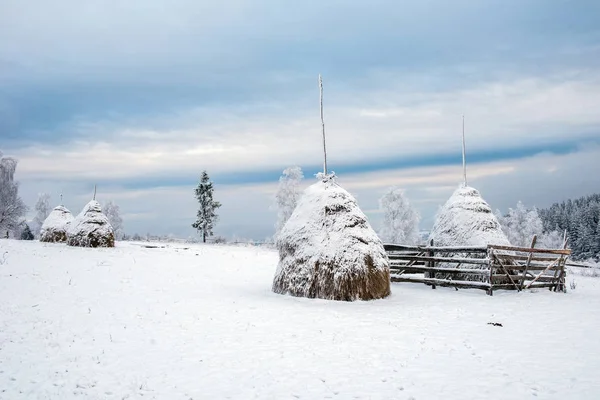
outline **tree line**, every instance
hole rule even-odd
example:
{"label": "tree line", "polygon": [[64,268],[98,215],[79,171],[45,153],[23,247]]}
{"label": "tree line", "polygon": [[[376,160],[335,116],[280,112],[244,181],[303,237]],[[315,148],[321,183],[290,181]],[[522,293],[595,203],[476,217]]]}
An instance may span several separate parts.
{"label": "tree line", "polygon": [[543,224],[543,230],[548,231],[555,230],[566,231],[573,257],[581,260],[592,259],[596,261],[600,261],[600,194],[595,194],[572,200],[571,199],[558,203],[553,204],[548,208],[539,210],[539,214]]}
{"label": "tree line", "polygon": [[[43,223],[50,214],[53,208],[50,203],[52,197],[47,193],[39,193],[37,202],[34,207],[35,215],[31,222],[27,223],[25,217],[29,209],[19,195],[18,191],[19,187],[19,183],[13,179],[19,162],[11,157],[5,157],[0,150],[0,235],[5,238],[12,237],[23,240],[32,240],[38,237]],[[120,211],[119,206],[112,201],[109,201],[103,205],[103,212],[108,218],[117,239],[121,239],[124,235],[123,228],[123,221],[120,215]]]}
{"label": "tree line", "polygon": [[[587,196],[556,203],[545,209],[528,208],[520,202],[506,213],[496,212],[496,216],[509,240],[514,246],[529,247],[533,236],[538,236],[537,247],[560,248],[564,245],[565,233],[574,259],[583,260],[590,259],[600,261],[600,193]],[[4,157],[0,151],[0,235],[7,238],[11,232],[14,238],[33,239],[52,210],[49,194],[41,193],[35,206],[35,214],[31,229],[23,218],[29,209],[18,194],[19,184],[14,179],[17,163],[16,158]],[[379,200],[379,208],[382,214],[382,221],[377,231],[383,241],[392,243],[415,244],[422,242],[419,231],[420,214],[411,205],[403,189],[390,186]],[[294,166],[285,169],[281,175],[272,206],[277,212],[275,227],[275,237],[293,213],[301,193],[300,186],[304,177],[301,167]],[[218,218],[217,211],[222,204],[214,199],[214,185],[207,172],[203,171],[194,193],[199,205],[195,220],[192,224],[204,242],[213,235]],[[103,211],[107,216],[119,240],[131,239],[123,231],[123,223],[118,205],[109,200],[103,207]]]}
{"label": "tree line", "polygon": [[[530,247],[534,234],[537,238],[536,247],[547,248],[563,248],[566,230],[567,247],[571,249],[573,258],[580,260],[587,259],[600,260],[600,193],[555,204],[546,209],[529,208],[519,201],[516,206],[503,213],[497,210],[495,214],[511,244],[521,247]],[[379,209],[383,217],[376,232],[384,242],[406,244],[425,244],[419,234],[419,223],[421,218],[419,212],[413,208],[403,189],[394,186],[388,188],[379,200]],[[300,193],[300,188],[303,177],[302,169],[298,166],[286,168],[280,178],[274,201],[274,207],[277,211],[277,220],[275,224],[275,236],[280,231],[295,209]]]}

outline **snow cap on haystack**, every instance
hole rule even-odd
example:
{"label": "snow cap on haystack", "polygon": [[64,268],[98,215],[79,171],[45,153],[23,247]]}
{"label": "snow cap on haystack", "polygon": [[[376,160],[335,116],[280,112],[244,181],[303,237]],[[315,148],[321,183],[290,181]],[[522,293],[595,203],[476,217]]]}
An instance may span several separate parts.
{"label": "snow cap on haystack", "polygon": [[360,209],[354,197],[335,182],[335,175],[317,174],[319,181],[305,190],[291,216],[282,229],[276,241],[280,259],[273,282],[272,290],[277,293],[301,297],[348,301],[377,299],[387,297],[390,293],[390,275],[388,258],[381,241]]}
{"label": "snow cap on haystack", "polygon": [[109,222],[108,218],[103,214],[100,204],[96,201],[92,199],[84,208],[81,212],[70,225],[67,234],[67,244],[71,246],[88,247],[114,247],[114,232],[112,227]]}
{"label": "snow cap on haystack", "polygon": [[[439,211],[430,235],[434,246],[486,246],[490,244],[510,246],[510,242],[502,230],[501,226],[489,205],[485,201],[477,190],[463,184],[457,189]],[[435,273],[435,277],[443,279],[449,278],[454,279],[477,281],[485,280],[484,275],[464,274],[454,274]],[[454,253],[445,257],[474,258],[473,254],[468,253],[460,254]],[[482,266],[460,264],[457,268],[478,269],[486,269]],[[438,263],[439,267],[454,268],[458,265],[451,263]],[[426,277],[431,277],[431,273],[425,273]]]}
{"label": "snow cap on haystack", "polygon": [[434,246],[485,246],[489,244],[504,245],[510,246],[509,240],[502,230],[501,226],[488,203],[482,198],[478,190],[468,186],[461,185],[438,212],[430,237],[434,242]]}
{"label": "snow cap on haystack", "polygon": [[69,210],[60,204],[52,210],[52,211],[44,221],[40,231],[40,242],[66,242],[67,238],[67,233],[70,223],[74,220],[73,216]]}

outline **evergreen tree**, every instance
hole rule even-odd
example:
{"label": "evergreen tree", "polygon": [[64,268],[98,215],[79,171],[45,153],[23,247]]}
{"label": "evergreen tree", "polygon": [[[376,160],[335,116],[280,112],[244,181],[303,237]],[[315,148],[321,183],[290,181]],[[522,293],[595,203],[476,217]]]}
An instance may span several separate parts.
{"label": "evergreen tree", "polygon": [[561,232],[567,231],[568,242],[574,259],[587,259],[592,258],[596,260],[600,260],[600,194],[595,194],[572,200],[570,199],[561,203],[556,203],[546,209],[538,210],[544,225],[544,231],[557,230]]}
{"label": "evergreen tree", "polygon": [[201,177],[200,182],[195,190],[195,195],[199,203],[199,209],[197,213],[197,220],[192,225],[197,231],[202,233],[203,242],[206,242],[206,238],[213,235],[213,228],[218,219],[216,211],[222,205],[218,202],[213,200],[213,194],[214,190],[213,185],[206,171],[203,171]]}
{"label": "evergreen tree", "polygon": [[23,231],[21,233],[20,239],[23,240],[34,240],[34,235],[31,231],[29,225],[25,224]]}

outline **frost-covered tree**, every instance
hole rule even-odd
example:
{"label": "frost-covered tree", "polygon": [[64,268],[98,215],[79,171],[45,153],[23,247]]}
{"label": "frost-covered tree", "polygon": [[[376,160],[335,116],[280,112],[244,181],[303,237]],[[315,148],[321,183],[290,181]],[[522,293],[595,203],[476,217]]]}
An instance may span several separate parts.
{"label": "frost-covered tree", "polygon": [[295,209],[299,198],[301,194],[300,185],[303,178],[304,178],[302,170],[299,166],[293,166],[285,169],[279,180],[279,184],[275,196],[274,205],[277,211],[277,221],[275,225],[276,232],[275,237],[279,233]]}
{"label": "frost-covered tree", "polygon": [[206,238],[212,236],[214,226],[218,219],[216,211],[222,204],[213,200],[214,187],[206,171],[203,171],[202,173],[200,182],[195,190],[195,195],[199,203],[199,209],[197,213],[197,220],[192,225],[196,230],[202,234],[203,242],[206,242]]}
{"label": "frost-covered tree", "polygon": [[533,235],[540,235],[543,231],[543,223],[539,216],[536,208],[527,209],[523,203],[520,200],[517,204],[516,208],[510,208],[507,214],[499,217],[499,221],[512,246],[525,247],[530,247]]}
{"label": "frost-covered tree", "polygon": [[18,194],[18,182],[13,181],[17,165],[17,160],[13,158],[3,157],[0,151],[0,233],[4,236],[5,232],[14,231],[18,228],[22,218],[28,210],[26,206]]}
{"label": "frost-covered tree", "polygon": [[552,230],[554,231],[545,232],[538,236],[537,244],[538,243],[540,244],[535,247],[553,249],[560,249],[564,247],[564,234],[556,230]]}
{"label": "frost-covered tree", "polygon": [[541,209],[539,213],[544,225],[545,231],[557,230],[563,234],[567,231],[568,243],[569,247],[572,251],[572,258],[580,260],[585,260],[591,258],[595,260],[600,260],[600,194],[594,194],[575,199],[570,199],[553,205],[546,209]]}
{"label": "frost-covered tree", "polygon": [[35,207],[36,214],[33,221],[33,228],[36,236],[39,236],[41,228],[44,222],[52,210],[50,204],[50,195],[47,193],[39,193],[37,201]]}
{"label": "frost-covered tree", "polygon": [[379,200],[379,207],[383,214],[383,219],[379,234],[381,238],[384,242],[403,244],[416,244],[419,239],[419,229],[420,215],[410,204],[402,189],[397,187],[390,187],[387,191]]}
{"label": "frost-covered tree", "polygon": [[107,217],[111,226],[112,226],[115,236],[116,240],[121,240],[123,236],[123,232],[122,228],[123,224],[123,221],[120,215],[120,207],[111,200],[104,205],[103,212]]}
{"label": "frost-covered tree", "polygon": [[514,209],[510,207],[507,214],[503,216],[498,210],[496,214],[504,232],[513,246],[524,247],[530,247],[534,235],[537,235],[536,247],[541,248],[550,248],[555,249],[562,248],[564,244],[563,234],[556,230],[552,230],[544,231],[544,225],[537,208],[527,209],[520,200]]}

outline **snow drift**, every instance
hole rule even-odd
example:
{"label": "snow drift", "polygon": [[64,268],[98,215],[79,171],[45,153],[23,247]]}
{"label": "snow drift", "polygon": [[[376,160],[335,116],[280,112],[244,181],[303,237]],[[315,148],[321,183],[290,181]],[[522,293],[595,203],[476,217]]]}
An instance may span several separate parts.
{"label": "snow drift", "polygon": [[333,175],[321,176],[320,181],[312,185],[305,190],[294,211],[278,236],[276,242],[280,259],[273,282],[272,290],[277,293],[302,297],[349,301],[377,299],[387,297],[390,293],[390,276],[388,259],[382,243],[353,197],[336,183]]}
{"label": "snow drift", "polygon": [[42,224],[40,232],[40,242],[66,242],[67,238],[67,232],[70,224],[74,218],[70,211],[62,205],[55,207]]}
{"label": "snow drift", "polygon": [[[461,185],[452,195],[439,211],[429,237],[433,240],[434,246],[485,246],[492,244],[510,246],[510,242],[502,230],[501,226],[488,203],[482,198],[478,190],[467,186]],[[464,280],[480,280],[478,276],[456,274],[454,278]],[[474,257],[473,254],[457,254],[456,257],[465,258]],[[454,268],[457,264],[447,264],[439,263],[440,267]],[[446,278],[452,276],[437,272],[436,278]],[[464,265],[463,268],[474,269],[478,267],[474,265]]]}
{"label": "snow drift", "polygon": [[108,218],[103,213],[100,205],[96,200],[91,200],[69,226],[67,233],[67,243],[69,246],[90,247],[114,247],[115,238],[113,229],[109,222]]}

